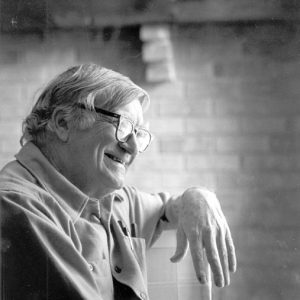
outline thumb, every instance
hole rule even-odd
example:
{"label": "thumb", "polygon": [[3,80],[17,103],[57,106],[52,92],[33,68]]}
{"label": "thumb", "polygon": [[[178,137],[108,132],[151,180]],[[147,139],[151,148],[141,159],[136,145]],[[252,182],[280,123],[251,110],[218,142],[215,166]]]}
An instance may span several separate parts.
{"label": "thumb", "polygon": [[186,254],[188,249],[188,241],[186,236],[183,230],[182,226],[179,225],[176,236],[177,241],[177,245],[175,253],[170,259],[173,263],[180,261]]}

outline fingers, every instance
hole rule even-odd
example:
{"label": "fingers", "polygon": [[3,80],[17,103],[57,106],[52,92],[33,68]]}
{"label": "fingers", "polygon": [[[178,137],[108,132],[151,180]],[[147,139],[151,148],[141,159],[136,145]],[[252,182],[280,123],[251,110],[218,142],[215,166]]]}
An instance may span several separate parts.
{"label": "fingers", "polygon": [[207,258],[211,268],[214,278],[215,284],[219,287],[223,287],[224,285],[223,267],[220,261],[216,239],[215,237],[216,237],[215,233],[210,229],[205,231],[204,241],[204,245],[206,249]]}
{"label": "fingers", "polygon": [[228,227],[225,235],[220,228],[216,234],[213,229],[206,230],[204,238],[204,244],[206,249],[207,257],[211,267],[214,278],[215,284],[220,287],[230,284],[230,272],[235,272],[236,268],[236,261],[235,250],[231,235]]}
{"label": "fingers", "polygon": [[180,261],[186,254],[188,249],[188,241],[186,236],[182,228],[182,226],[179,226],[177,232],[176,236],[177,238],[177,245],[175,253],[170,259],[173,263]]}
{"label": "fingers", "polygon": [[236,258],[235,249],[231,235],[229,228],[226,232],[225,240],[226,244],[226,246],[228,253],[228,259],[229,269],[231,272],[235,272],[236,270],[236,264],[237,266]]}
{"label": "fingers", "polygon": [[225,239],[225,235],[221,233],[223,232],[220,230],[218,231],[217,242],[217,246],[218,248],[220,261],[222,266],[224,281],[225,285],[229,285],[230,283],[229,265],[228,258],[227,249]]}
{"label": "fingers", "polygon": [[207,288],[206,293],[204,299],[211,300],[212,300],[212,285],[211,274],[211,270],[209,264],[207,260],[207,255],[206,257],[205,250],[204,248],[204,253],[205,255],[204,255],[206,270],[207,277],[207,281],[208,281],[206,285],[207,285]]}
{"label": "fingers", "polygon": [[208,282],[209,281],[208,270],[209,267],[207,262],[205,258],[205,252],[202,241],[202,234],[201,232],[197,233],[196,232],[192,234],[189,237],[190,250],[194,268],[196,273],[196,275],[200,283],[204,284]]}
{"label": "fingers", "polygon": [[[233,241],[229,227],[225,218],[223,214],[222,220],[223,219],[225,223],[226,232],[225,237],[226,252],[228,263],[228,267],[230,272],[235,272],[237,264],[236,259],[235,249]],[[223,243],[222,241],[222,245],[224,249]],[[223,237],[222,238],[223,240]]]}
{"label": "fingers", "polygon": [[[235,248],[234,245],[230,230],[225,217],[222,211],[220,205],[218,209],[218,213],[221,221],[222,219],[223,221],[223,227],[226,231],[225,236],[225,241],[223,235],[221,235],[221,229],[219,229],[219,240],[218,246],[220,253],[223,268],[225,280],[225,285],[226,283],[226,277],[230,278],[229,277],[229,271],[231,272],[235,272],[237,263],[236,260]],[[229,280],[228,283],[229,285]]]}

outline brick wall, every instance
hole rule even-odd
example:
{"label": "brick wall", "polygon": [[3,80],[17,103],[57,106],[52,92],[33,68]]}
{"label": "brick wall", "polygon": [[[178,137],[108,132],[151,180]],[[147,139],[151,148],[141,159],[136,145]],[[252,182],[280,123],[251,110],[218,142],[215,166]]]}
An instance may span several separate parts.
{"label": "brick wall", "polygon": [[[172,29],[173,51],[177,74],[177,81],[170,84],[163,84],[149,88],[152,99],[151,121],[153,130],[157,136],[155,148],[149,152],[140,166],[151,168],[151,173],[140,178],[140,184],[147,188],[153,177],[158,187],[178,192],[186,186],[203,184],[216,190],[231,228],[236,244],[239,267],[237,272],[232,278],[231,286],[222,290],[214,288],[214,299],[246,300],[267,299],[295,299],[299,297],[299,280],[300,242],[298,237],[300,205],[299,200],[299,170],[300,62],[300,27],[289,24],[273,24],[222,26],[183,26]],[[165,282],[177,282],[177,299],[197,299],[197,296],[182,296],[184,292],[196,295],[197,286],[191,286],[194,278],[190,267],[187,284],[184,271],[185,262],[176,267],[177,278],[165,278]],[[170,249],[170,244],[166,242],[155,246],[159,249]],[[175,266],[169,266],[170,272]],[[170,254],[165,250],[165,257]]]}
{"label": "brick wall", "polygon": [[[156,138],[149,150],[138,158],[127,181],[147,191],[168,190],[173,193],[180,193],[189,185],[204,185],[216,190],[229,223],[236,243],[239,267],[237,273],[232,276],[232,285],[224,289],[213,288],[213,299],[220,300],[262,300],[296,299],[300,291],[299,252],[300,243],[298,237],[300,205],[298,200],[299,194],[300,104],[300,57],[300,26],[279,24],[262,24],[256,25],[237,24],[233,25],[175,26],[170,29],[175,68],[177,77],[173,82],[147,84],[142,81],[145,66],[141,57],[141,45],[136,39],[139,32],[114,32],[110,40],[100,33],[74,32],[51,32],[43,36],[31,34],[21,36],[13,35],[0,35],[0,90],[1,94],[0,127],[0,164],[7,162],[19,148],[20,124],[33,102],[32,96],[37,89],[55,74],[70,65],[88,61],[93,61],[127,74],[147,89],[152,97],[152,105],[147,115]],[[148,254],[150,293],[153,299],[189,300],[204,297],[207,288],[198,286],[188,255],[180,264],[169,264],[169,258],[173,254],[175,242],[174,234],[167,231]]]}

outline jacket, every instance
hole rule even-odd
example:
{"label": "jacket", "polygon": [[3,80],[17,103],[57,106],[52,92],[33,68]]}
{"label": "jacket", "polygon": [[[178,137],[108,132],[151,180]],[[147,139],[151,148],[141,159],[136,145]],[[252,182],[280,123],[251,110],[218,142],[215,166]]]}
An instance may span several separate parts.
{"label": "jacket", "polygon": [[133,187],[126,187],[101,199],[90,198],[76,187],[54,168],[38,148],[30,142],[22,147],[15,160],[7,164],[0,173],[1,225],[1,289],[2,299],[100,299],[108,300],[119,299],[148,299],[146,259],[146,251],[156,240],[164,229],[171,228],[173,223],[165,218],[166,207],[174,199],[166,193],[150,194],[141,192]]}

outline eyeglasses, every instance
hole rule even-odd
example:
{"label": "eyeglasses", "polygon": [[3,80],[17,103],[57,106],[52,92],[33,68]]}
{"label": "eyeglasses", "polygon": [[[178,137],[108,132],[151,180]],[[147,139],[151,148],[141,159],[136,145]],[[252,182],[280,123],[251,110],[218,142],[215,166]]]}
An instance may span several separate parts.
{"label": "eyeglasses", "polygon": [[[139,152],[144,152],[147,148],[151,142],[153,138],[152,134],[145,128],[141,127],[134,126],[134,122],[130,119],[128,117],[95,107],[96,112],[116,119],[116,122],[112,122],[108,120],[111,123],[116,125],[116,131],[115,136],[118,141],[122,143],[126,143],[133,133],[134,133],[136,137],[138,149]],[[87,109],[83,104],[79,104],[80,108]]]}

